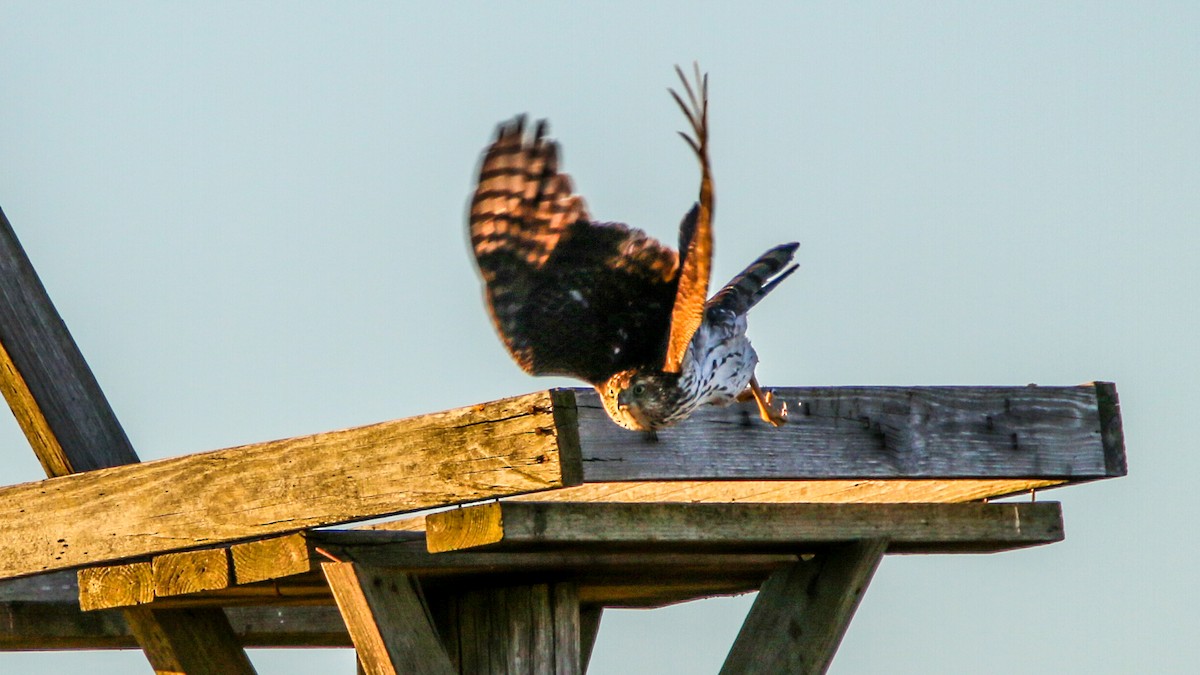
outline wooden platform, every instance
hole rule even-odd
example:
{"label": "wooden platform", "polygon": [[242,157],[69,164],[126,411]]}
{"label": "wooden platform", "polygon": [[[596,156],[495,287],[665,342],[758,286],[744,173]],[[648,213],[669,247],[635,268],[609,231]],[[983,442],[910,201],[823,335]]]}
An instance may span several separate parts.
{"label": "wooden platform", "polygon": [[[354,646],[367,674],[404,673],[585,672],[604,607],[653,607],[716,595],[760,591],[721,673],[820,673],[828,666],[878,563],[886,553],[989,553],[1051,543],[1063,539],[1062,511],[1056,502],[984,503],[988,499],[1126,474],[1117,389],[1110,382],[1064,387],[802,387],[773,389],[791,407],[790,423],[779,429],[760,424],[752,404],[703,410],[677,427],[650,435],[623,431],[608,421],[591,389],[558,389],[378,424],[144,463],[138,457],[0,211],[0,388],[48,475],[44,481],[0,488],[0,649],[142,648],[156,673],[251,675],[245,646]],[[453,506],[461,507],[352,529],[350,522]]]}

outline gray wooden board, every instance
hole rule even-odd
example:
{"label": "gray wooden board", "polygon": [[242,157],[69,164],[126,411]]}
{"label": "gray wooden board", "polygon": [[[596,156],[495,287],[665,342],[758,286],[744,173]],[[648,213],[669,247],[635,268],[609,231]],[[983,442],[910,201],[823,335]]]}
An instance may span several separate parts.
{"label": "gray wooden board", "polygon": [[1079,386],[809,387],[774,388],[773,392],[790,407],[789,423],[777,429],[760,421],[753,403],[702,409],[680,425],[653,433],[628,432],[609,421],[594,390],[575,389],[585,482],[726,479],[955,478],[1054,478],[1084,480],[1125,475],[1126,463],[1115,385],[1105,382]]}
{"label": "gray wooden board", "polygon": [[1063,538],[1061,507],[1058,503],[942,504],[746,504],[494,502],[427,515],[427,547],[434,552],[474,549],[518,551],[597,548],[605,550],[710,550],[783,551],[863,539],[887,538],[890,552],[921,552],[994,551],[1055,542]]}
{"label": "gray wooden board", "polygon": [[28,389],[56,442],[66,457],[39,457],[52,474],[83,471],[136,462],[138,458],[85,360],[51,301],[4,214],[0,210],[0,341]]}
{"label": "gray wooden board", "polygon": [[[100,649],[135,649],[139,647],[121,610],[81,611],[77,602],[78,588],[74,572],[58,572],[38,576],[0,582],[0,651]],[[315,647],[349,647],[351,642],[337,609],[331,605],[319,606],[295,606],[282,608],[263,606],[229,608],[225,611],[239,642],[245,646],[258,647],[310,646]]]}
{"label": "gray wooden board", "polygon": [[348,563],[323,563],[322,568],[355,645],[361,669],[369,675],[395,675],[399,673],[427,673],[431,675],[450,675],[455,671],[432,624],[424,601],[415,587],[413,579],[405,574]]}
{"label": "gray wooden board", "polygon": [[764,583],[720,671],[721,675],[773,675],[780,673],[815,675],[825,672],[878,565],[886,547],[886,542],[866,540],[845,545],[776,573]]}

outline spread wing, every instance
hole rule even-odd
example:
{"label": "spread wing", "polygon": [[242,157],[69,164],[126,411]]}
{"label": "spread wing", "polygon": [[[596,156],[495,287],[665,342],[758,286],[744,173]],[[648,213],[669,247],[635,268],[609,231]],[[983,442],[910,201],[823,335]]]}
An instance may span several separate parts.
{"label": "spread wing", "polygon": [[539,121],[531,137],[525,132],[523,116],[499,127],[496,140],[486,149],[469,215],[470,240],[485,284],[485,297],[496,329],[515,361],[530,375],[555,374],[573,376],[595,384],[624,369],[662,364],[676,291],[679,265],[677,253],[636,229],[617,223],[591,222],[584,200],[573,192],[571,179],[558,171],[558,145],[544,137],[545,123]]}
{"label": "spread wing", "polygon": [[695,65],[695,90],[680,69],[676,69],[688,98],[687,105],[676,91],[670,90],[671,94],[690,123],[694,137],[679,132],[695,153],[701,165],[701,181],[699,202],[680,229],[680,250],[682,254],[682,265],[670,323],[668,344],[662,370],[669,372],[679,372],[689,343],[702,321],[707,300],[713,250],[712,222],[714,202],[711,168],[708,154],[707,101],[707,75],[702,76]]}

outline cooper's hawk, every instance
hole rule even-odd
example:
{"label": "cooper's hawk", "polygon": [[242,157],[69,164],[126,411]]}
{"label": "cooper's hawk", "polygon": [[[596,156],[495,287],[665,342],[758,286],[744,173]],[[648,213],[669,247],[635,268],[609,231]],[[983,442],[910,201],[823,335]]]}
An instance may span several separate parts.
{"label": "cooper's hawk", "polygon": [[486,149],[469,215],[471,241],[485,285],[487,303],[497,331],[519,366],[531,375],[558,374],[584,379],[597,389],[612,420],[626,429],[652,430],[678,423],[707,402],[722,405],[752,394],[765,421],[777,426],[786,420],[786,406],[774,402],[753,377],[758,358],[745,334],[747,311],[797,268],[788,266],[799,244],[785,244],[767,251],[710,299],[707,294],[713,248],[711,226],[714,202],[708,149],[707,78],[696,70],[694,87],[677,67],[687,99],[670,92],[690,123],[694,137],[681,132],[701,164],[700,197],[680,225],[680,254],[625,224],[593,221],[581,196],[574,195],[570,176],[559,172],[557,143],[545,138],[546,124],[542,120],[528,136],[523,116],[499,126],[496,140]]}

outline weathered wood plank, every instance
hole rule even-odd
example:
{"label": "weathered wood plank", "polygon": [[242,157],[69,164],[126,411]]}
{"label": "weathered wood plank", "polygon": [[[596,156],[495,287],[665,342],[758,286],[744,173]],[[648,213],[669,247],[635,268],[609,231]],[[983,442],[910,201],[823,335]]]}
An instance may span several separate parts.
{"label": "weathered wood plank", "polygon": [[585,669],[585,662],[582,656],[582,622],[579,590],[576,584],[558,583],[551,588],[552,618],[554,628],[551,634],[553,641],[549,647],[553,650],[555,667],[553,673],[574,673],[581,675]]}
{"label": "weathered wood plank", "polygon": [[307,573],[316,567],[304,532],[232,545],[230,549],[235,583],[244,584]]}
{"label": "weathered wood plank", "polygon": [[395,675],[399,673],[422,673],[451,675],[455,671],[437,635],[424,602],[417,591],[414,580],[408,575],[363,567],[352,563],[323,563],[322,569],[354,642],[361,668],[369,675]]}
{"label": "weathered wood plank", "polygon": [[720,672],[724,675],[773,675],[780,673],[807,675],[825,672],[887,547],[885,541],[875,540],[848,544],[777,573],[764,583]]}
{"label": "weathered wood plank", "polygon": [[146,556],[461,502],[545,489],[570,484],[579,471],[570,427],[560,427],[560,394],[543,392],[488,404],[346,430],[95,471],[0,489],[0,578]]}
{"label": "weathered wood plank", "polygon": [[579,595],[570,583],[549,584],[536,583],[453,590],[436,593],[430,601],[435,607],[441,636],[461,675],[488,675],[496,673],[550,673],[569,675],[581,673],[579,654]]}
{"label": "weathered wood plank", "polygon": [[[73,598],[56,602],[32,600],[20,601],[0,601],[0,651],[33,651],[99,649],[138,649],[139,645],[120,610],[80,612]],[[353,645],[336,609],[333,605],[276,607],[256,606],[230,608],[225,611],[240,645],[247,647],[349,647]],[[204,611],[222,612],[216,608]]]}
{"label": "weathered wood plank", "polygon": [[205,609],[150,609],[145,605],[125,610],[124,617],[155,672],[165,674],[185,673],[189,675],[228,675],[234,673],[253,673],[254,669],[240,644],[227,618],[222,612]]}
{"label": "weathered wood plank", "polygon": [[682,425],[650,434],[633,435],[608,421],[594,390],[575,390],[586,482],[732,479],[1005,478],[1083,480],[1125,475],[1126,467],[1115,388],[1110,382],[1069,387],[811,387],[773,389],[777,399],[789,403],[789,423],[779,428],[757,423],[753,403],[725,408],[705,407]]}
{"label": "weathered wood plank", "polygon": [[[138,457],[82,355],[40,281],[2,210],[0,210],[0,389],[49,477],[138,462]],[[159,620],[153,612],[135,611],[125,617],[143,644],[148,659],[158,672],[205,673],[214,663],[225,673],[251,675],[254,671],[243,650],[226,638],[233,632],[224,614],[216,611],[195,611],[195,621],[180,624],[172,613]]]}
{"label": "weathered wood plank", "polygon": [[[755,590],[773,572],[799,560],[798,555],[785,553],[693,554],[602,554],[570,556],[565,562],[560,555],[538,553],[489,553],[469,554],[511,561],[509,565],[455,564],[448,567],[434,567],[427,565],[400,566],[389,571],[417,574],[425,588],[450,589],[491,584],[526,584],[550,578],[579,584],[581,602],[609,606],[633,607],[658,606],[704,597]],[[309,573],[268,582],[188,595],[155,598],[153,608],[231,607],[270,604],[280,608],[333,602],[325,582]],[[468,554],[446,553],[434,557],[456,557]],[[556,568],[555,562],[570,564]],[[595,561],[595,567],[586,566],[589,561]]]}
{"label": "weathered wood plank", "polygon": [[[1065,484],[1060,480],[999,479],[982,480],[961,479],[893,479],[883,480],[671,481],[590,483],[573,487],[513,497],[508,499],[519,501],[612,502],[694,502],[817,503],[946,503],[976,501],[1049,488]],[[391,527],[391,522],[373,526],[382,529]]]}
{"label": "weathered wood plank", "polygon": [[604,607],[600,605],[580,605],[580,633],[581,637],[580,650],[580,669],[583,674],[587,672],[591,657],[599,632]]}
{"label": "weathered wood plank", "polygon": [[159,597],[188,594],[203,591],[225,588],[230,585],[230,568],[227,549],[222,548],[157,555],[152,561],[152,573],[154,580],[154,594]]}
{"label": "weathered wood plank", "polygon": [[83,569],[78,571],[79,608],[85,611],[150,603],[155,598],[154,579],[151,562],[136,562],[128,564]]}
{"label": "weathered wood plank", "polygon": [[138,459],[89,367],[50,299],[4,213],[0,209],[0,388],[49,476],[57,476],[134,462]]}
{"label": "weathered wood plank", "polygon": [[494,502],[427,515],[427,546],[434,553],[478,548],[521,551],[563,547],[644,550],[787,550],[862,539],[887,538],[892,552],[996,551],[1055,542],[1063,538],[1061,508],[1057,503],[945,504],[738,504]]}

